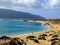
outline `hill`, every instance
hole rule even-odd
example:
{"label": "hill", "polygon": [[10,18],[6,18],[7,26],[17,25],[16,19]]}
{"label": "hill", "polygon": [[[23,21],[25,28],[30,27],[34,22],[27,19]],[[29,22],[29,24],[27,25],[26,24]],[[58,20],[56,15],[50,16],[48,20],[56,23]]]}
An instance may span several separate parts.
{"label": "hill", "polygon": [[11,19],[27,19],[31,20],[40,19],[46,19],[42,17],[41,16],[28,13],[24,12],[15,11],[6,9],[0,9],[0,18],[4,18]]}

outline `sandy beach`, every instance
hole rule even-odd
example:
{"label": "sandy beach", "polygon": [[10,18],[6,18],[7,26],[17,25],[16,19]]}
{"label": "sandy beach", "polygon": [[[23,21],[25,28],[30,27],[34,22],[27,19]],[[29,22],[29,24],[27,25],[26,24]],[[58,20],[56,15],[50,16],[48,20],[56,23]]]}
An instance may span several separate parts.
{"label": "sandy beach", "polygon": [[[51,28],[46,31],[43,31],[43,32],[37,32],[37,33],[35,33],[34,32],[30,34],[26,34],[26,35],[16,35],[16,36],[10,36],[11,38],[20,38],[18,40],[20,39],[24,41],[27,44],[24,44],[24,45],[60,45],[60,35],[59,34],[60,34],[60,21],[36,21],[36,22],[44,22],[44,24],[45,26],[50,26]],[[23,44],[22,44],[23,45]]]}

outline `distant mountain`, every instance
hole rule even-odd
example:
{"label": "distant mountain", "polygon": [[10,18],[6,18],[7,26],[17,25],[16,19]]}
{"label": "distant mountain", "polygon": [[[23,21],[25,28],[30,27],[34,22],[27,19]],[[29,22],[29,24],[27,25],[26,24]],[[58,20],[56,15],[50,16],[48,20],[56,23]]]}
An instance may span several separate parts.
{"label": "distant mountain", "polygon": [[40,16],[28,13],[24,12],[15,11],[6,9],[0,9],[0,18],[4,18],[11,19],[28,19],[32,20],[39,19],[46,19]]}

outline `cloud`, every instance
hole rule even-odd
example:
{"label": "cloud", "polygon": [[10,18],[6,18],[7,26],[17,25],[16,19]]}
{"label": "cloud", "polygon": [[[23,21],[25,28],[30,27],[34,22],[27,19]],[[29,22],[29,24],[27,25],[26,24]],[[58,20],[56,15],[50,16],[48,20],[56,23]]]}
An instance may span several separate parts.
{"label": "cloud", "polygon": [[[18,10],[21,8],[33,9],[37,9],[48,8],[60,8],[60,0],[0,0],[0,8],[5,8],[9,9]],[[41,1],[42,1],[42,2],[41,3]],[[43,2],[44,2],[44,3],[43,4]]]}
{"label": "cloud", "polygon": [[49,8],[60,8],[60,0],[49,0],[48,2],[47,0],[46,7]]}
{"label": "cloud", "polygon": [[41,5],[38,0],[0,0],[0,8],[3,8],[1,7],[6,8],[11,8],[9,9],[13,8],[12,9],[25,8],[29,8],[36,9],[37,7],[37,9],[42,7],[42,3]]}

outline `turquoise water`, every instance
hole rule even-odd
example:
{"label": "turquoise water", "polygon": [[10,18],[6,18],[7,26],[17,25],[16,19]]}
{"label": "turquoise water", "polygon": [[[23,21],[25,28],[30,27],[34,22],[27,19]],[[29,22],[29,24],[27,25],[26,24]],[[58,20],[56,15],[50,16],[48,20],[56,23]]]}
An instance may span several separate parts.
{"label": "turquoise water", "polygon": [[43,23],[31,22],[26,22],[18,21],[6,20],[0,20],[0,36],[6,35],[7,36],[13,35],[24,34],[33,32],[44,31],[46,28],[47,30],[47,27],[43,25],[41,24]]}

